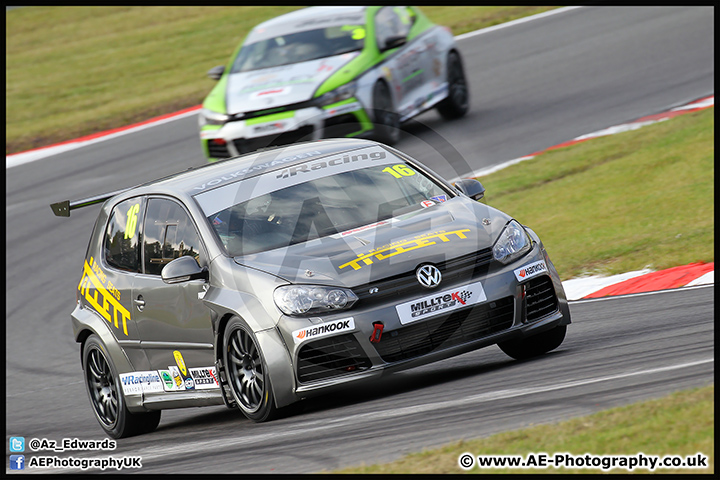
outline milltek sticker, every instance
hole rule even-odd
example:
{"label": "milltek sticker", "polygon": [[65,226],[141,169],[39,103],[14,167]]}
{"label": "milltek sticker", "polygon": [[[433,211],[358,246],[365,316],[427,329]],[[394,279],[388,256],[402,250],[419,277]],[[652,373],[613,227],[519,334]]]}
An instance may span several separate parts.
{"label": "milltek sticker", "polygon": [[195,389],[218,388],[219,386],[215,367],[205,367],[201,368],[190,368],[189,371],[195,385]]}
{"label": "milltek sticker", "polygon": [[292,333],[295,344],[300,343],[306,340],[319,338],[333,334],[342,332],[351,331],[355,329],[354,320],[352,317],[349,318],[338,320],[297,330]]}
{"label": "milltek sticker", "polygon": [[188,369],[189,377],[183,380],[177,367],[171,366],[166,370],[157,370],[163,382],[164,391],[183,391],[189,389],[204,389],[219,388],[215,367],[210,367],[192,368]]}
{"label": "milltek sticker", "polygon": [[488,300],[480,281],[471,284],[440,292],[418,299],[395,306],[397,311],[401,324],[406,324],[439,314],[444,313]]}
{"label": "milltek sticker", "polygon": [[519,269],[514,270],[514,273],[518,281],[523,281],[543,273],[547,273],[547,267],[544,261],[541,260],[531,264],[525,266]]}

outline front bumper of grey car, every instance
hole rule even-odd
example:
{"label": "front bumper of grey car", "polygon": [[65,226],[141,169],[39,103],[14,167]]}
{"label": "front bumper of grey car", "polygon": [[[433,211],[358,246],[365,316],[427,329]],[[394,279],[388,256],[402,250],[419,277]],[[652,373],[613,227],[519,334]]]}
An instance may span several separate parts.
{"label": "front bumper of grey car", "polygon": [[[541,243],[536,241],[531,251],[515,262],[505,265],[493,260],[491,249],[486,249],[436,265],[443,274],[443,285],[432,291],[419,286],[413,271],[382,281],[353,288],[359,299],[350,310],[322,317],[302,318],[283,316],[278,324],[278,328],[293,361],[295,377],[295,394],[302,398],[351,382],[425,364],[498,343],[530,336],[570,322],[570,314],[566,297],[558,275]],[[408,305],[420,311],[421,319],[416,321],[408,315]],[[541,265],[523,278],[517,275],[527,266]],[[483,293],[473,298],[469,293],[479,289]],[[467,306],[462,303],[463,294],[467,295]]]}

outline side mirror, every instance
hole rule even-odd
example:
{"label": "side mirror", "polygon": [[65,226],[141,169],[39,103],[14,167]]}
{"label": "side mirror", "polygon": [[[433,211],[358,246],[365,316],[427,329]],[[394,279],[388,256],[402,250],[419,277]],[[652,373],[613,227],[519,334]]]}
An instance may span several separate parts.
{"label": "side mirror", "polygon": [[202,268],[192,256],[183,256],[169,262],[162,270],[161,277],[164,282],[170,284],[178,283],[198,279],[208,280],[209,276],[207,268]]}
{"label": "side mirror", "polygon": [[467,179],[462,179],[456,182],[454,186],[463,194],[474,200],[479,201],[484,195],[485,189],[479,181],[475,179],[465,178]]}
{"label": "side mirror", "polygon": [[214,67],[207,72],[207,76],[212,79],[215,80],[219,80],[224,72],[225,71],[225,67],[224,65],[220,65],[215,67]]}
{"label": "side mirror", "polygon": [[407,43],[407,38],[404,36],[391,36],[385,39],[385,46],[381,49],[381,53],[386,51],[403,45]]}

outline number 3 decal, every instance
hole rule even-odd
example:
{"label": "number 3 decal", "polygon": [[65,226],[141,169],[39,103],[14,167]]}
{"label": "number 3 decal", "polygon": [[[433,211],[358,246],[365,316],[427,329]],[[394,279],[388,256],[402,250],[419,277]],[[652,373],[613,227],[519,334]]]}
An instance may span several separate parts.
{"label": "number 3 decal", "polygon": [[127,220],[124,237],[125,239],[129,239],[134,237],[137,224],[137,215],[139,211],[139,204],[135,204],[128,209],[127,216]]}
{"label": "number 3 decal", "polygon": [[386,172],[392,175],[396,178],[401,178],[405,176],[411,176],[415,174],[415,171],[403,164],[397,164],[392,167],[388,167],[382,170],[382,172]]}

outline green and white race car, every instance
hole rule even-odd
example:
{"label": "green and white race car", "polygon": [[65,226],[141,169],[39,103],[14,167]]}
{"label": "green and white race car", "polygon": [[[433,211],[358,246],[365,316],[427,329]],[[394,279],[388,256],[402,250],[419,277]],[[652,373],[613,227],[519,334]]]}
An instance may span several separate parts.
{"label": "green and white race car", "polygon": [[469,93],[460,53],[449,29],[433,24],[417,7],[311,7],[285,14],[256,26],[236,50],[228,63],[211,69],[207,75],[219,82],[204,101],[199,116],[200,136],[203,150],[210,161],[235,156],[273,145],[281,145],[327,137],[371,137],[390,145],[399,139],[401,123],[434,106],[444,118],[456,118],[465,114],[469,106]]}

